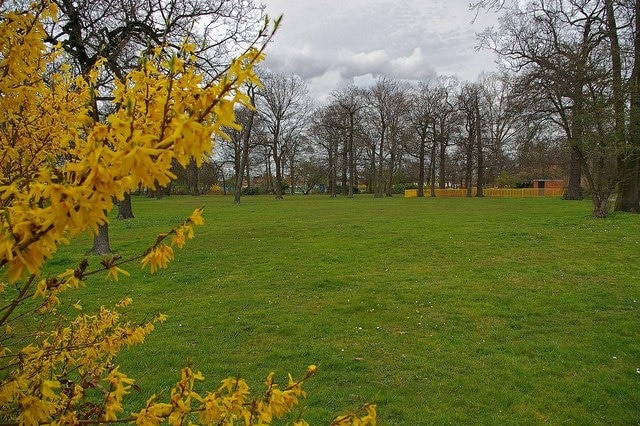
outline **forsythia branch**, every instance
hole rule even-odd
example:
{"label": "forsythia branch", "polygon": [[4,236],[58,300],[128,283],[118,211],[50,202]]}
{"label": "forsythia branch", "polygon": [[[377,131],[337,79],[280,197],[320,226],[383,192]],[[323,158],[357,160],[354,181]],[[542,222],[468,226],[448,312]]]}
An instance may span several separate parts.
{"label": "forsythia branch", "polygon": [[[215,137],[227,137],[224,128],[238,128],[233,108],[237,105],[252,108],[249,97],[242,91],[243,84],[261,85],[253,67],[263,59],[263,49],[273,34],[267,21],[259,36],[263,46],[251,46],[214,79],[205,83],[187,44],[177,51],[160,45],[150,54],[143,52],[139,68],[132,70],[122,81],[114,81],[113,96],[114,111],[102,122],[97,122],[96,89],[104,60],[83,75],[73,75],[60,48],[47,49],[44,42],[47,37],[42,22],[57,19],[57,5],[42,0],[24,11],[6,11],[0,18],[0,272],[1,276],[0,339],[0,423],[26,425],[50,424],[67,425],[131,422],[141,425],[199,423],[206,424],[267,424],[290,413],[306,395],[301,386],[318,371],[316,366],[310,365],[301,380],[289,379],[287,386],[280,387],[269,373],[262,396],[252,399],[248,384],[240,378],[226,378],[215,391],[203,393],[195,388],[205,377],[187,367],[165,401],[153,395],[141,410],[123,418],[124,402],[136,383],[112,362],[124,348],[140,344],[166,316],[159,314],[147,322],[132,323],[122,311],[133,302],[126,297],[110,309],[101,306],[95,314],[82,313],[71,320],[57,310],[66,291],[82,286],[89,276],[106,272],[106,278],[118,280],[120,275],[130,275],[120,266],[137,261],[154,272],[172,261],[174,251],[194,237],[194,227],[204,223],[202,208],[196,209],[185,221],[157,239],[143,254],[127,258],[114,257],[102,259],[100,266],[90,271],[88,259],[54,276],[40,277],[43,267],[61,245],[83,232],[96,233],[99,226],[108,222],[107,212],[129,191],[141,185],[152,188],[169,183],[175,177],[170,169],[175,162],[184,166],[194,158],[198,166],[211,151]],[[335,424],[375,424],[375,406],[368,406],[364,416],[348,415]],[[307,425],[300,417],[294,425]],[[72,307],[82,310],[79,301]]]}

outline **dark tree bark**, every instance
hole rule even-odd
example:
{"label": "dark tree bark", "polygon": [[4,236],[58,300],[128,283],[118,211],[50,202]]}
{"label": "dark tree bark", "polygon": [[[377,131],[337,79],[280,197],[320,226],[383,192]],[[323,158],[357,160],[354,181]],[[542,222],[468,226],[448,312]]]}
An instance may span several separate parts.
{"label": "dark tree bark", "polygon": [[191,195],[200,195],[199,181],[199,177],[200,171],[198,167],[194,158],[191,158],[187,167],[188,190]]}
{"label": "dark tree bark", "polygon": [[[282,165],[282,159],[280,153],[280,148],[275,148],[272,152],[273,157],[274,161],[275,171],[275,176],[274,187],[275,197],[278,201],[283,199],[283,188]],[[277,128],[278,129],[274,135],[273,143],[274,147],[278,147],[281,143],[279,139],[280,133],[280,126],[278,123]]]}
{"label": "dark tree bark", "polygon": [[417,197],[424,197],[425,173],[425,164],[426,148],[424,143],[421,143],[419,149],[419,171],[418,182]]}
{"label": "dark tree bark", "polygon": [[[634,47],[632,71],[629,83],[630,111],[628,142],[618,157],[617,161],[619,178],[616,201],[614,210],[635,213],[640,213],[640,26],[640,3],[636,1],[634,7],[635,32],[633,42]],[[618,40],[613,1],[606,0],[608,27],[610,35],[612,60],[614,67],[614,89],[622,92],[620,47]],[[624,121],[624,98],[621,92],[618,96],[614,92],[614,98],[616,102],[616,129],[620,116]],[[617,110],[621,108],[621,113]]]}
{"label": "dark tree bark", "polygon": [[118,207],[119,210],[118,217],[119,220],[134,218],[134,213],[133,215],[131,200],[131,195],[129,191],[124,194],[124,199],[119,202]]}
{"label": "dark tree bark", "polygon": [[465,182],[466,192],[465,197],[472,197],[472,189],[473,180],[472,182],[473,170],[473,157],[474,139],[474,135],[472,131],[469,135],[465,149]]}
{"label": "dark tree bark", "polygon": [[99,255],[105,255],[112,254],[112,251],[110,247],[108,227],[107,223],[99,226],[98,229],[98,233],[94,235],[93,242],[93,247],[86,254]]}
{"label": "dark tree bark", "polygon": [[435,189],[436,183],[436,164],[437,146],[436,127],[435,122],[432,123],[433,129],[433,140],[431,148],[430,163],[430,197],[436,197],[436,193]]}
{"label": "dark tree bark", "polygon": [[574,147],[571,150],[570,160],[569,177],[567,186],[567,190],[564,198],[567,200],[582,200],[583,196],[581,184],[582,170],[582,165],[579,154]]}
{"label": "dark tree bark", "polygon": [[416,89],[411,95],[411,103],[410,118],[412,130],[415,134],[414,143],[408,145],[408,154],[418,159],[418,180],[417,197],[424,197],[424,187],[430,180],[430,171],[426,170],[427,165],[428,145],[430,137],[433,146],[435,132],[430,134],[431,125],[434,123],[434,101],[437,92],[433,87],[426,83],[419,83]]}
{"label": "dark tree bark", "polygon": [[484,183],[484,154],[482,134],[482,125],[480,111],[478,92],[476,90],[474,98],[474,124],[476,141],[477,163],[477,174],[476,197],[484,197],[483,189]]}
{"label": "dark tree bark", "polygon": [[375,188],[374,198],[381,198],[384,192],[383,183],[383,177],[384,155],[385,138],[387,131],[386,126],[386,122],[382,119],[381,125],[380,138],[380,142],[377,154],[377,162]]}
{"label": "dark tree bark", "polygon": [[[393,197],[393,188],[394,172],[396,161],[396,152],[394,147],[391,147],[389,154],[389,163],[388,174],[386,183],[385,188],[386,186],[386,191],[385,196],[389,197]],[[395,140],[395,135],[391,137]]]}
{"label": "dark tree bark", "polygon": [[[236,151],[234,161],[235,159],[236,178],[234,194],[234,204],[240,204],[241,200],[243,177],[246,169],[247,175],[247,185],[249,186],[250,179],[248,167],[249,157],[249,148],[255,115],[255,111],[252,110],[247,112],[247,119],[243,127],[241,135],[241,148],[239,153],[237,149]],[[252,103],[255,103],[255,87],[252,86],[248,89],[250,98]]]}
{"label": "dark tree bark", "polygon": [[565,199],[570,200],[581,200],[582,196],[581,179],[582,181],[583,168],[586,164],[585,158],[581,149],[581,145],[584,137],[584,97],[582,93],[582,89],[585,84],[581,81],[575,83],[578,89],[573,91],[573,106],[572,117],[570,123],[570,131],[568,134],[568,142],[571,149],[570,171],[567,192]]}
{"label": "dark tree bark", "polygon": [[349,147],[348,143],[344,143],[341,155],[341,160],[342,158],[341,165],[341,196],[347,197],[349,192],[348,187],[348,151]]}
{"label": "dark tree bark", "polygon": [[337,194],[337,162],[338,146],[337,141],[331,141],[329,149],[329,165],[330,163],[329,172],[329,190],[331,198],[335,198]]}
{"label": "dark tree bark", "polygon": [[447,145],[444,141],[444,135],[441,133],[439,133],[439,137],[440,141],[439,146],[439,172],[438,177],[439,183],[438,187],[441,189],[446,189],[446,151]]}
{"label": "dark tree bark", "polygon": [[349,132],[348,149],[349,153],[348,157],[349,179],[348,198],[353,198],[354,192],[354,188],[357,183],[356,173],[354,137],[355,129],[355,113],[350,114],[349,121]]}
{"label": "dark tree bark", "polygon": [[251,190],[252,186],[250,170],[250,168],[248,165],[248,161],[247,164],[245,168],[246,170],[247,189],[250,190]]}

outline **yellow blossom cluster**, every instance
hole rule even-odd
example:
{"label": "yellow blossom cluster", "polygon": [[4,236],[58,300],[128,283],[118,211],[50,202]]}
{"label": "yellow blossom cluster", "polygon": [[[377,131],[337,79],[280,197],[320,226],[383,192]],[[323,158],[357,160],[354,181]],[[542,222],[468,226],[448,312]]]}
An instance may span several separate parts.
{"label": "yellow blossom cluster", "polygon": [[377,423],[377,413],[375,404],[368,404],[363,407],[364,415],[360,416],[356,414],[352,413],[345,415],[337,417],[331,424],[331,426],[375,426]]}
{"label": "yellow blossom cluster", "polygon": [[[66,66],[52,72],[46,67],[57,58],[57,52],[46,52],[39,18],[55,16],[55,6],[30,12],[5,16],[0,26],[0,141],[2,152],[0,159],[0,266],[7,269],[9,282],[14,282],[29,274],[37,273],[59,244],[84,230],[94,231],[107,220],[106,214],[113,206],[113,199],[122,199],[125,193],[141,184],[150,188],[167,184],[175,177],[171,172],[172,161],[176,161],[184,166],[194,157],[198,165],[211,150],[214,136],[225,137],[224,128],[235,128],[234,104],[250,105],[248,97],[239,89],[244,83],[260,84],[251,67],[263,57],[259,50],[251,49],[232,62],[226,73],[206,84],[185,51],[169,53],[159,47],[152,56],[143,58],[139,68],[129,73],[124,81],[116,81],[114,104],[119,108],[98,124],[93,118],[96,107],[95,87],[100,65],[83,77],[73,77]],[[166,248],[157,253],[156,260],[172,258]]]}
{"label": "yellow blossom cluster", "polygon": [[[70,320],[57,311],[63,291],[83,285],[86,276],[105,271],[107,280],[129,275],[120,265],[136,259],[153,271],[165,267],[173,258],[173,247],[180,248],[194,236],[194,226],[203,225],[202,209],[196,209],[185,222],[159,237],[147,251],[134,259],[104,258],[99,269],[90,271],[87,260],[54,276],[40,277],[42,267],[58,248],[80,232],[96,232],[115,202],[140,184],[154,189],[176,177],[170,172],[173,161],[185,165],[194,158],[198,164],[211,150],[214,137],[225,137],[224,128],[235,128],[234,105],[252,106],[240,89],[243,84],[261,84],[251,68],[262,59],[261,49],[250,48],[215,79],[205,83],[192,58],[193,46],[187,44],[179,51],[158,47],[154,52],[141,58],[139,67],[114,84],[114,111],[98,123],[95,89],[102,62],[83,76],[74,76],[58,50],[45,48],[42,21],[57,19],[56,5],[37,1],[28,10],[4,13],[0,18],[0,297],[0,423],[74,425],[89,423],[131,422],[142,425],[199,423],[206,424],[268,424],[293,410],[305,394],[301,385],[318,370],[310,365],[305,376],[281,389],[269,374],[263,396],[251,398],[248,385],[242,379],[225,379],[217,391],[202,394],[194,389],[203,376],[186,367],[165,403],[153,396],[139,413],[126,414],[123,402],[135,384],[112,360],[125,347],[141,344],[157,324],[167,320],[162,313],[143,323],[130,322],[124,312],[133,301],[126,297],[112,309],[101,307],[94,315],[83,313]],[[375,407],[363,417],[349,415],[336,424],[375,424]],[[79,301],[71,306],[82,311]],[[300,418],[293,424],[306,425]]]}
{"label": "yellow blossom cluster", "polygon": [[[146,407],[139,412],[133,414],[136,424],[146,426],[154,426],[166,421],[172,425],[181,425],[196,418],[200,424],[225,424],[266,425],[290,412],[306,394],[301,387],[304,381],[318,372],[316,366],[310,364],[304,377],[296,382],[289,375],[289,384],[285,389],[281,389],[273,382],[273,372],[265,380],[266,391],[264,397],[260,399],[251,400],[249,386],[244,380],[237,378],[228,378],[222,381],[216,392],[207,392],[203,397],[194,390],[195,383],[205,379],[200,372],[193,372],[190,368],[183,368],[181,379],[171,391],[169,403],[158,402],[157,396],[153,395],[147,402]],[[309,425],[299,417],[293,424],[297,426]]]}

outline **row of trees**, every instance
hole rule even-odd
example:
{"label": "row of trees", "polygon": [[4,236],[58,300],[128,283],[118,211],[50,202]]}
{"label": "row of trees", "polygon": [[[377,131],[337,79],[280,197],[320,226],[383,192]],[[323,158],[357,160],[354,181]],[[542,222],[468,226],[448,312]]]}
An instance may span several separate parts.
{"label": "row of trees", "polygon": [[507,67],[521,80],[521,92],[529,95],[528,111],[550,126],[560,129],[571,151],[571,170],[569,178],[569,198],[578,198],[577,184],[583,176],[592,192],[595,216],[606,216],[608,200],[613,192],[616,196],[615,210],[640,213],[639,197],[640,169],[640,6],[637,1],[591,0],[531,0],[521,7],[496,0],[483,0],[474,6],[480,8],[496,8],[504,12],[499,28],[487,30],[481,37],[482,45],[498,53]]}
{"label": "row of trees", "polygon": [[333,93],[326,105],[312,108],[306,96],[305,83],[296,76],[263,71],[264,88],[249,88],[258,109],[241,117],[245,127],[223,143],[216,160],[232,165],[238,203],[241,187],[254,185],[251,176],[260,176],[263,184],[281,199],[285,180],[293,192],[298,186],[307,192],[320,182],[333,194],[351,195],[360,183],[377,197],[392,194],[394,183],[416,182],[421,197],[428,188],[433,196],[435,187],[461,186],[481,197],[484,186],[518,185],[533,179],[566,179],[566,199],[582,199],[585,187],[593,202],[595,216],[604,217],[615,194],[615,209],[639,213],[640,89],[640,38],[638,31],[640,7],[636,1],[593,0],[535,0],[521,4],[489,0],[476,3],[475,8],[499,8],[503,13],[499,27],[486,30],[480,37],[481,45],[498,53],[504,67],[500,73],[483,75],[475,83],[446,78],[414,84],[382,77],[370,88],[345,87]]}
{"label": "row of trees", "polygon": [[277,74],[262,70],[263,89],[250,89],[257,108],[238,117],[245,124],[242,130],[231,133],[230,140],[219,142],[216,160],[233,166],[232,174],[236,177],[236,201],[239,196],[241,187],[255,185],[256,177],[279,198],[287,184],[292,192],[298,187],[307,192],[321,183],[331,195],[352,196],[359,186],[378,197],[393,195],[394,184],[416,183],[421,197],[427,189],[433,194],[436,187],[466,187],[471,195],[472,187],[477,187],[480,197],[484,186],[505,186],[523,184],[537,178],[564,178],[568,165],[568,149],[562,145],[560,136],[527,113],[515,91],[516,80],[509,74],[485,74],[476,83],[461,82],[451,76],[434,81],[413,83],[381,77],[371,88],[345,87],[332,93],[330,101],[319,107],[313,107],[308,98],[305,83],[295,75]]}

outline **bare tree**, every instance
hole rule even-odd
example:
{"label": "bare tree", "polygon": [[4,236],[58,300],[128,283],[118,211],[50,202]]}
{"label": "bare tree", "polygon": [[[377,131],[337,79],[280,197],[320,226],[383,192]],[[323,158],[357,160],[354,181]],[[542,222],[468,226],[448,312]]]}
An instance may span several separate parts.
{"label": "bare tree", "polygon": [[287,149],[285,135],[302,126],[309,109],[308,89],[304,81],[297,76],[291,75],[265,72],[262,79],[265,87],[258,92],[257,103],[258,113],[268,129],[270,149],[275,169],[275,177],[274,188],[276,199],[283,199],[283,163],[286,157]]}
{"label": "bare tree", "polygon": [[[78,75],[86,76],[100,58],[105,58],[105,68],[95,89],[98,94],[93,110],[93,119],[99,122],[108,111],[108,107],[100,104],[100,100],[111,100],[107,95],[115,80],[122,80],[129,71],[138,66],[140,56],[155,46],[163,46],[177,49],[186,39],[196,47],[194,53],[203,71],[213,78],[220,72],[223,65],[228,63],[231,54],[239,53],[265,34],[261,31],[264,7],[254,4],[252,0],[195,0],[191,1],[171,0],[126,0],[115,2],[108,0],[54,0],[58,7],[59,17],[47,25],[47,41],[52,44],[61,44]],[[106,222],[95,236],[91,252],[102,254],[111,253],[108,240],[108,226]],[[130,195],[118,203],[120,207],[119,218],[133,217]]]}
{"label": "bare tree", "polygon": [[301,162],[298,168],[299,172],[299,178],[304,184],[304,194],[307,195],[312,191],[320,184],[326,182],[327,174],[327,164],[322,161],[322,159],[316,156],[309,157]]}
{"label": "bare tree", "polygon": [[333,103],[317,109],[312,115],[311,119],[310,134],[313,142],[325,152],[327,187],[328,192],[331,197],[336,197],[337,193],[338,153],[342,135],[339,130],[341,125],[340,120],[341,116],[338,107]]}
{"label": "bare tree", "polygon": [[424,197],[424,188],[426,180],[426,172],[427,156],[430,151],[431,154],[429,157],[429,168],[428,179],[432,187],[431,195],[435,197],[435,191],[433,186],[435,178],[435,153],[437,145],[435,139],[435,111],[437,92],[432,85],[426,82],[419,82],[411,94],[411,112],[409,116],[411,129],[414,135],[407,147],[407,153],[418,160],[418,182],[417,197]]}
{"label": "bare tree", "polygon": [[297,189],[298,169],[298,162],[301,161],[301,154],[305,151],[308,141],[302,125],[301,126],[291,127],[288,132],[285,133],[282,139],[284,142],[285,149],[283,155],[284,163],[288,167],[289,175],[289,185],[290,194],[294,195]]}
{"label": "bare tree", "polygon": [[[563,0],[543,1],[529,1],[523,10],[517,7],[508,10],[503,17],[498,31],[486,31],[482,37],[483,44],[500,54],[507,65],[516,71],[527,76],[535,95],[529,97],[543,100],[552,106],[555,121],[563,128],[572,151],[572,159],[567,194],[567,199],[580,199],[580,176],[584,173],[590,188],[596,216],[606,216],[611,183],[615,181],[617,172],[607,157],[611,155],[616,144],[615,131],[607,131],[612,117],[608,100],[610,68],[603,49],[603,42],[606,38],[604,5],[601,1]],[[599,135],[599,143],[593,144],[595,134]],[[601,114],[594,117],[593,110],[598,110]]]}
{"label": "bare tree", "polygon": [[230,57],[238,54],[255,42],[262,26],[264,6],[255,3],[251,0],[126,0],[115,2],[108,0],[55,0],[60,14],[59,19],[48,27],[48,40],[52,43],[60,43],[76,64],[80,73],[84,74],[101,58],[105,58],[110,75],[106,75],[102,83],[106,84],[114,78],[122,78],[125,72],[137,66],[140,54],[155,46],[170,46],[178,49],[185,40],[194,44],[194,53],[202,69],[213,79],[227,63]]}
{"label": "bare tree", "polygon": [[[229,136],[229,140],[220,140],[218,143],[220,154],[233,164],[234,172],[234,204],[240,204],[245,174],[249,167],[250,154],[254,144],[251,143],[254,130],[254,124],[259,125],[255,119],[256,111],[244,108],[240,108],[235,112],[237,123],[241,126],[240,129],[230,129],[226,132]],[[247,88],[247,93],[252,103],[255,103],[255,93],[256,87],[252,86]],[[249,185],[249,179],[247,179],[247,185]]]}
{"label": "bare tree", "polygon": [[436,99],[437,104],[435,110],[434,138],[438,146],[438,185],[440,189],[444,189],[447,184],[447,150],[452,140],[459,131],[460,123],[462,118],[455,103],[456,94],[459,89],[459,82],[456,78],[450,77],[442,77],[437,82],[437,91],[438,95]]}
{"label": "bare tree", "polygon": [[487,184],[495,183],[496,178],[504,171],[509,161],[508,152],[512,152],[515,139],[524,130],[523,109],[514,96],[512,76],[505,73],[482,74],[479,80],[480,102],[482,106],[486,139],[486,147],[488,154],[486,166],[487,174],[485,180]]}
{"label": "bare tree", "polygon": [[[615,2],[611,0],[605,0],[606,34],[609,41],[609,50],[611,61],[611,87],[613,98],[614,121],[615,125],[613,133],[614,142],[619,148],[617,163],[618,178],[615,210],[636,213],[640,213],[640,32],[640,5],[638,1],[628,2]],[[626,107],[629,103],[629,114],[627,119]],[[631,65],[624,67],[625,62]]]}
{"label": "bare tree", "polygon": [[481,131],[481,120],[479,110],[479,90],[477,85],[468,83],[463,86],[457,99],[458,107],[464,118],[464,127],[465,131],[464,135],[459,138],[459,150],[463,154],[464,162],[464,185],[466,189],[466,196],[471,198],[472,194],[474,169],[477,177],[476,184],[478,191],[477,196],[482,196],[482,181],[483,151],[481,145],[482,136]]}
{"label": "bare tree", "polygon": [[369,118],[375,131],[376,148],[374,152],[375,163],[374,197],[378,198],[384,195],[391,196],[392,184],[394,172],[397,166],[397,161],[401,160],[402,149],[406,134],[407,123],[404,119],[409,111],[409,104],[405,88],[400,82],[386,78],[379,78],[374,86],[369,89],[367,94],[369,99]]}
{"label": "bare tree", "polygon": [[344,170],[348,172],[348,190],[346,187],[346,172],[341,194],[353,198],[353,190],[357,183],[355,179],[356,173],[356,166],[355,143],[358,123],[361,119],[361,113],[366,107],[364,91],[354,86],[349,86],[339,91],[332,93],[336,104],[339,108],[346,116],[346,122],[347,142],[343,151],[348,157],[345,162]]}

